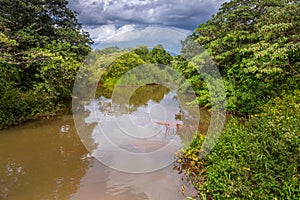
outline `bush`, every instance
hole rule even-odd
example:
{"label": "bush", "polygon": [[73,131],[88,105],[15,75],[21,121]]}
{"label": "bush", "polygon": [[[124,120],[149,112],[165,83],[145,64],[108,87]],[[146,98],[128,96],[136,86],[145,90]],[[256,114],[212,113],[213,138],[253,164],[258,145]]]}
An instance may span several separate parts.
{"label": "bush", "polygon": [[[209,199],[300,199],[300,155],[300,91],[293,92],[293,94],[274,99],[261,108],[262,112],[253,116],[246,122],[242,125],[235,117],[226,125],[226,129],[220,137],[217,144],[210,154],[202,160],[204,164],[198,167],[202,168],[202,173],[195,174],[193,179],[200,196]],[[182,156],[186,158],[190,161],[188,153],[193,152],[200,153],[192,149],[200,149],[201,143],[197,145],[193,145],[188,149],[183,152]],[[191,175],[195,168],[188,167],[186,173]]]}
{"label": "bush", "polygon": [[60,107],[53,102],[47,96],[40,94],[35,94],[31,91],[27,92],[24,92],[16,88],[6,87],[4,90],[0,91],[1,95],[0,102],[0,129],[10,126],[19,124],[23,122],[28,120],[33,119],[39,116],[54,114]]}

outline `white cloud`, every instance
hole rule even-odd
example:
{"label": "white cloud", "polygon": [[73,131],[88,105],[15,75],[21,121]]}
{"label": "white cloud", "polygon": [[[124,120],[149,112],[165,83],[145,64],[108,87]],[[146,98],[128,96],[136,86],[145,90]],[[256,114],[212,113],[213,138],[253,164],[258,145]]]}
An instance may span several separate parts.
{"label": "white cloud", "polygon": [[198,24],[203,22],[210,18],[211,14],[216,13],[219,7],[225,0],[69,0],[69,7],[73,10],[79,13],[78,20],[82,23],[85,30],[89,32],[91,37],[95,43],[93,47],[102,48],[115,45],[122,47],[127,47],[145,44],[151,47],[157,44],[161,44],[165,47],[176,52],[180,51],[181,46],[180,42],[196,28]]}
{"label": "white cloud", "polygon": [[128,32],[132,31],[135,29],[135,25],[125,25],[119,28],[116,28],[116,26],[111,24],[110,25],[94,26],[85,26],[83,27],[85,31],[89,32],[91,39],[95,42],[101,42],[106,41],[110,38],[115,37],[115,35],[117,35]]}
{"label": "white cloud", "polygon": [[101,26],[90,26],[92,27],[86,26],[84,27],[85,31],[89,32],[90,36],[94,42],[98,42],[103,41],[115,34],[116,34],[117,29],[116,29],[115,25],[105,25]]}
{"label": "white cloud", "polygon": [[146,45],[152,47],[158,44],[161,44],[168,50],[175,53],[179,53],[181,49],[181,40],[185,39],[187,35],[191,34],[191,31],[176,28],[152,26],[142,27],[138,27],[134,25],[124,25],[118,29],[112,25],[106,26],[94,27],[85,27],[86,30],[91,33],[91,37],[95,42],[94,47],[100,49],[111,46],[118,46],[122,48],[131,47],[135,47],[139,45]]}

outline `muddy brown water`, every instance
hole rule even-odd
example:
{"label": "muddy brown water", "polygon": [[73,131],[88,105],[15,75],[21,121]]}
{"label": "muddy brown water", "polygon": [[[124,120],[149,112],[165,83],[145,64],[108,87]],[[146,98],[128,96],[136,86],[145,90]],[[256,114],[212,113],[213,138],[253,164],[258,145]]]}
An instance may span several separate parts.
{"label": "muddy brown water", "polygon": [[[158,200],[163,199],[170,200],[185,199],[185,197],[181,192],[182,181],[181,180],[182,176],[172,169],[174,164],[153,172],[138,174],[120,172],[104,165],[96,159],[92,157],[92,153],[87,151],[78,135],[74,124],[73,115],[69,114],[46,119],[42,119],[29,122],[19,126],[0,131],[0,199],[20,200],[51,199],[63,199],[136,200],[142,199],[149,200]],[[155,88],[155,95],[143,95],[143,99],[136,95],[138,100],[130,102],[135,106],[135,111],[129,114],[140,116],[141,118],[141,114],[138,110],[151,102],[155,102],[158,104],[166,103],[170,97],[170,91],[160,88]],[[133,147],[142,149],[145,151],[150,148],[160,148],[155,144],[145,142],[138,144],[127,146],[131,151]],[[169,128],[164,129],[170,131],[174,134],[180,134],[180,130],[185,131],[186,127],[182,126],[172,126],[170,122],[164,122],[169,124]],[[179,103],[173,100],[173,107],[169,107],[170,110],[177,108],[174,112],[180,111]],[[176,124],[180,122],[178,115],[173,117]],[[202,124],[205,130],[207,123],[203,118]],[[209,118],[209,113],[203,113],[204,118]],[[142,123],[147,122],[146,118],[137,122]],[[194,192],[189,186],[191,195]],[[145,91],[149,94],[149,90]]]}

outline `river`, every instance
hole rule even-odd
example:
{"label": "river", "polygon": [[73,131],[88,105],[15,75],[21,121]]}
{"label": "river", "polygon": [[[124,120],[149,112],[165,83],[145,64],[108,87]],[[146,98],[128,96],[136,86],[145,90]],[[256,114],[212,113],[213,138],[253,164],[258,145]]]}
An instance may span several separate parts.
{"label": "river", "polygon": [[[173,169],[174,164],[169,160],[174,158],[174,152],[168,152],[168,155],[160,156],[157,161],[167,165],[156,170],[150,170],[146,173],[129,173],[124,170],[117,170],[118,166],[110,167],[107,158],[112,156],[111,149],[103,144],[103,137],[99,136],[99,126],[93,117],[95,113],[101,113],[105,116],[115,115],[110,106],[110,98],[106,95],[100,94],[97,99],[92,99],[85,107],[85,124],[92,137],[99,145],[88,151],[82,137],[78,133],[78,124],[76,127],[72,114],[67,114],[45,119],[36,120],[14,127],[0,131],[0,199],[19,200],[51,199],[128,200],[158,200],[162,199],[171,200],[183,199],[186,197],[181,192],[182,185],[185,184],[187,195],[195,192],[188,184],[182,181],[182,175]],[[130,100],[131,111],[125,115],[134,120],[136,125],[143,127],[160,127],[160,132],[164,137],[153,137],[130,140],[118,136],[118,132],[112,130],[120,129],[120,127],[111,127],[109,119],[103,122],[104,131],[109,129],[114,142],[123,149],[130,152],[141,153],[154,152],[172,140],[177,148],[169,148],[173,151],[180,149],[194,135],[186,132],[193,132],[196,127],[192,127],[180,117],[184,114],[188,115],[180,105],[175,93],[163,87],[155,86],[149,86],[136,93]],[[150,105],[152,109],[152,115],[156,115],[155,108],[165,107],[166,113],[166,119],[153,121],[147,112]],[[207,111],[202,110],[199,129],[204,132],[207,128],[210,116]],[[139,166],[139,163],[130,163],[134,166]],[[96,159],[97,155],[104,159]],[[118,116],[126,116],[123,114],[118,113]],[[132,127],[125,126],[130,131]],[[96,104],[98,107],[92,106]]]}

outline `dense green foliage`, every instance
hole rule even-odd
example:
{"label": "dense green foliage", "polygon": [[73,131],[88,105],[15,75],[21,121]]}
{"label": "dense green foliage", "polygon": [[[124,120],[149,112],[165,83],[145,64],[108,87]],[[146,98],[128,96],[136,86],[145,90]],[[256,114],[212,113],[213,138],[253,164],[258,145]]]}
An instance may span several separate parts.
{"label": "dense green foliage", "polygon": [[70,97],[72,87],[76,72],[83,60],[90,50],[90,46],[91,42],[87,33],[83,32],[79,23],[77,22],[75,14],[67,8],[67,1],[63,0],[17,0],[13,1],[7,0],[0,0],[0,75],[0,128],[19,123],[25,120],[30,119],[38,115],[43,115],[55,112],[58,108],[61,101],[66,98]]}
{"label": "dense green foliage", "polygon": [[[233,0],[223,4],[218,13],[205,23],[200,25],[191,37],[204,47],[212,57],[216,64],[226,84],[228,100],[228,109],[231,111],[246,114],[259,112],[258,108],[269,100],[279,95],[284,91],[292,91],[299,87],[300,81],[299,61],[300,55],[300,6],[298,0],[284,0],[274,1],[264,0],[260,1],[256,0],[252,1],[246,0]],[[194,89],[205,91],[205,87],[200,84]],[[188,45],[183,42],[183,47],[188,49]]]}
{"label": "dense green foliage", "polygon": [[239,123],[237,119],[233,118],[227,125],[225,130],[219,139],[217,144],[210,154],[203,159],[198,160],[199,150],[204,137],[196,137],[189,148],[185,150],[180,161],[184,163],[183,167],[187,170],[186,172],[193,181],[201,196],[208,199],[299,199],[300,195],[300,135],[300,92],[296,91],[291,95],[285,95],[276,98],[264,105],[260,114],[256,114],[243,124]]}
{"label": "dense green foliage", "polygon": [[[187,175],[193,183],[202,199],[300,199],[300,193],[300,108],[300,34],[300,5],[298,0],[281,0],[277,1],[263,0],[233,0],[223,4],[218,13],[205,23],[200,25],[190,37],[183,41],[183,52],[188,58],[192,47],[189,41],[194,40],[203,46],[214,60],[225,82],[228,101],[228,109],[235,113],[248,115],[246,119],[237,118],[233,117],[227,125],[214,148],[205,158],[200,158],[200,150],[205,137],[205,133],[197,134],[190,146],[179,154],[178,166],[176,168]],[[207,88],[195,74],[195,69],[188,63],[179,62],[178,67],[190,81],[199,81],[198,85],[194,84],[195,89],[201,98],[200,105],[209,105]]]}
{"label": "dense green foliage", "polygon": [[145,63],[138,55],[133,52],[126,52],[126,53],[117,58],[116,59],[108,68],[104,73],[101,80],[102,80],[105,87],[113,89],[113,88],[120,77],[130,70],[136,67]]}
{"label": "dense green foliage", "polygon": [[[91,54],[89,60],[84,67],[87,68],[87,74],[96,74],[95,79],[100,77],[99,84],[103,86],[108,90],[112,91],[117,82],[122,77],[126,79],[126,76],[123,75],[128,72],[132,69],[138,66],[141,66],[145,64],[161,64],[170,66],[173,59],[173,57],[164,49],[162,45],[156,45],[151,50],[146,46],[142,46],[132,49],[121,49],[114,47],[108,48],[101,50],[97,50]],[[127,77],[132,79],[123,81],[131,81],[130,84],[134,85],[138,83],[138,80],[134,80],[138,77]],[[139,80],[146,79],[148,74],[139,74],[144,77],[139,77]],[[97,67],[90,66],[92,65]]]}
{"label": "dense green foliage", "polygon": [[[83,82],[77,92],[88,93],[88,89],[99,85],[105,87],[110,94],[118,80],[125,77],[124,82],[134,85],[140,82],[129,76],[127,80],[124,74],[135,67],[150,63],[167,65],[180,72],[188,81],[180,85],[180,90],[187,91],[192,86],[197,96],[197,102],[200,106],[211,107],[212,96],[218,96],[219,90],[210,91],[208,82],[203,80],[203,69],[211,67],[211,62],[206,62],[209,56],[213,59],[225,82],[229,111],[249,116],[244,121],[234,118],[230,120],[215,147],[207,157],[200,158],[200,149],[205,137],[204,133],[197,134],[189,147],[179,155],[177,170],[187,174],[203,199],[300,199],[300,148],[300,94],[299,90],[300,80],[300,9],[299,0],[232,0],[223,4],[218,13],[205,23],[200,25],[183,43],[182,55],[172,57],[160,44],[150,49],[144,46],[133,49],[121,50],[116,47],[93,51],[85,61],[78,79]],[[77,70],[89,52],[91,42],[87,33],[83,32],[75,14],[67,8],[67,0],[0,0],[0,128],[20,123],[26,120],[56,112],[70,96]],[[138,77],[143,80],[149,78],[147,72]],[[207,80],[214,79],[212,75],[206,76]],[[195,64],[200,64],[202,71],[197,68]],[[152,72],[159,74],[159,67]],[[195,47],[197,51],[200,55],[194,55]]]}

